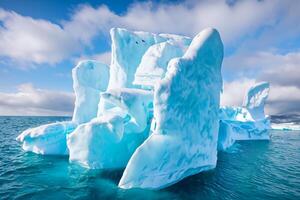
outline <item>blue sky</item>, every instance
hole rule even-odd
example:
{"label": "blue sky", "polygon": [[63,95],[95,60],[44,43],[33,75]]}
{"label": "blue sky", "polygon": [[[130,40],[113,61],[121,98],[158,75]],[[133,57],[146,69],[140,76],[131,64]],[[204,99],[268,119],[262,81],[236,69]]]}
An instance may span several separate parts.
{"label": "blue sky", "polygon": [[186,35],[192,37],[206,27],[214,27],[218,29],[222,37],[225,47],[225,55],[223,67],[224,85],[224,93],[222,97],[222,105],[240,105],[246,90],[257,81],[269,81],[272,87],[266,113],[273,114],[300,113],[300,70],[299,66],[300,60],[300,1],[292,0],[268,0],[260,1],[250,0],[238,1],[230,0],[151,1],[118,1],[42,0],[0,0],[0,115],[72,115],[74,97],[72,90],[71,70],[80,59],[95,59],[110,64],[110,43],[109,30],[113,27],[121,27],[133,30],[140,30],[158,33],[172,33]]}

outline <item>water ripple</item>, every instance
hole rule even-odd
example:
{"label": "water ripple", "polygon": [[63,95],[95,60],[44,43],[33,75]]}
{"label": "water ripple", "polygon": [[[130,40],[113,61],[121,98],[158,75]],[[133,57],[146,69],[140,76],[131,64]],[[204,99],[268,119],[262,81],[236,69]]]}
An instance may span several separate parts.
{"label": "water ripple", "polygon": [[[47,123],[68,120],[70,118],[56,117],[0,117],[0,199],[141,199],[145,200],[150,199],[300,199],[300,132],[272,132],[271,141],[245,141],[236,143],[228,152],[219,152],[218,157],[218,163],[216,169],[190,177],[168,188],[158,191],[151,191],[138,189],[124,190],[117,187],[118,182],[122,174],[122,170],[111,171],[93,170],[88,170],[74,164],[69,164],[68,157],[44,156],[23,152],[20,146],[15,140],[16,136],[25,129]],[[288,121],[279,118],[275,117],[276,121]]]}

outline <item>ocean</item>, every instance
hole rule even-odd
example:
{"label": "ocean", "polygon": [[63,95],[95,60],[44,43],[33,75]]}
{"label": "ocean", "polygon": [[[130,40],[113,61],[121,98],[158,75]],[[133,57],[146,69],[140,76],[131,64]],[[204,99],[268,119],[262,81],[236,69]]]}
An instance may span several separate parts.
{"label": "ocean", "polygon": [[[271,141],[244,141],[238,142],[227,152],[219,152],[217,167],[213,170],[205,172],[189,177],[178,183],[163,190],[153,191],[138,189],[125,190],[116,187],[122,175],[122,170],[105,171],[101,170],[89,170],[68,162],[68,156],[45,156],[23,151],[19,143],[14,139],[25,129],[52,122],[71,120],[67,117],[0,117],[0,199],[35,199],[39,200],[50,199],[134,199],[214,199],[283,199],[300,199],[300,131],[271,131]],[[272,122],[277,123],[294,121],[300,123],[300,116],[272,116]]]}

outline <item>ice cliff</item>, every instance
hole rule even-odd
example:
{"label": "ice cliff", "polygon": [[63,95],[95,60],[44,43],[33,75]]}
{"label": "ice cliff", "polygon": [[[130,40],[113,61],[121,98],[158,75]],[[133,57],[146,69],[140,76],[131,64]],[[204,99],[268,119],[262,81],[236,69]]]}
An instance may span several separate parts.
{"label": "ice cliff", "polygon": [[266,82],[251,88],[246,96],[243,107],[219,107],[222,84],[221,68],[223,56],[223,45],[219,34],[215,29],[209,28],[202,31],[192,39],[188,37],[169,34],[157,34],[114,28],[110,32],[112,43],[112,53],[110,66],[94,61],[82,61],[72,70],[73,86],[76,98],[72,121],[53,123],[26,130],[17,137],[25,151],[31,151],[39,154],[68,155],[70,162],[77,163],[87,168],[100,169],[110,169],[121,168],[125,170],[119,184],[120,188],[139,188],[158,189],[166,187],[179,181],[186,177],[215,167],[217,162],[217,150],[224,150],[231,146],[235,140],[256,139],[268,139],[269,119],[265,116],[263,108],[268,94],[269,86]]}
{"label": "ice cliff", "polygon": [[133,188],[138,187],[143,188],[158,189],[177,182],[186,177],[215,167],[217,159],[217,143],[219,120],[218,116],[219,108],[220,93],[222,86],[221,67],[223,56],[223,44],[217,31],[213,29],[206,29],[196,36],[185,53],[182,57],[173,59],[169,63],[165,77],[161,80],[155,89],[154,98],[154,129],[149,137],[135,152],[131,158],[126,168],[120,181],[119,186],[123,188]]}

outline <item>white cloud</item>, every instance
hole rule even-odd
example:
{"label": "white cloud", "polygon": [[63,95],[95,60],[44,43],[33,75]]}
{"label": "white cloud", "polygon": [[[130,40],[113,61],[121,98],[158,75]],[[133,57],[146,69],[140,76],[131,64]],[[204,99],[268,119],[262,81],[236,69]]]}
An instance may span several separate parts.
{"label": "white cloud", "polygon": [[59,92],[34,88],[32,84],[26,83],[18,86],[18,91],[14,93],[0,93],[0,115],[11,115],[18,116],[22,115],[39,116],[48,115],[46,116],[53,115],[59,116],[64,115],[68,115],[68,116],[72,115],[74,103],[74,96],[72,93],[64,92]]}
{"label": "white cloud", "polygon": [[[300,1],[286,0],[288,1],[283,1],[279,2],[279,8],[276,13],[274,17],[274,22],[276,23],[271,23],[267,26],[263,27],[254,37],[246,39],[239,44],[239,52],[245,53],[243,52],[264,51],[274,51],[274,49],[278,49],[282,52],[292,51],[290,49],[299,49],[300,31],[300,26],[298,26],[299,22],[300,14],[299,9],[300,5]],[[251,30],[251,32],[255,32],[255,30]]]}
{"label": "white cloud", "polygon": [[105,63],[105,64],[110,65],[111,59],[111,52],[103,52],[105,53],[96,54],[92,56],[92,58],[98,61]]}
{"label": "white cloud", "polygon": [[273,85],[270,91],[270,95],[267,106],[267,111],[272,114],[300,114],[300,103],[299,105],[300,99],[300,88],[298,88],[294,86],[287,86]]}
{"label": "white cloud", "polygon": [[79,47],[72,37],[69,36],[60,26],[45,20],[32,19],[31,17],[25,17],[13,12],[8,12],[0,9],[0,21],[3,25],[0,24],[0,55],[8,57],[15,60],[38,64],[45,63],[49,63],[51,64],[56,63],[71,55],[72,52],[79,49]]}
{"label": "white cloud", "polygon": [[250,87],[254,85],[256,81],[253,79],[240,79],[242,80],[237,80],[230,82],[226,82],[224,83],[223,92],[221,95],[221,100],[220,104],[224,106],[242,106],[243,100],[246,93]]}
{"label": "white cloud", "polygon": [[[149,3],[134,3],[121,15],[115,13],[104,5],[94,8],[88,5],[80,6],[70,14],[70,19],[57,24],[46,20],[35,19],[0,9],[0,57],[5,57],[17,62],[24,62],[34,64],[56,64],[65,59],[77,60],[77,56],[83,59],[95,59],[110,64],[110,52],[101,53],[95,52],[90,55],[86,55],[85,48],[94,48],[96,44],[92,44],[94,37],[107,37],[109,29],[113,27],[123,27],[134,30],[142,30],[159,33],[164,32],[182,34],[193,36],[207,26],[216,27],[221,34],[227,49],[234,47],[234,54],[229,57],[225,57],[223,68],[226,80],[232,81],[225,83],[222,102],[228,105],[240,105],[245,92],[256,80],[253,79],[269,81],[272,86],[268,108],[273,113],[279,112],[278,104],[283,113],[295,110],[300,111],[300,108],[295,108],[300,86],[299,78],[300,70],[299,71],[300,55],[295,39],[300,39],[300,26],[297,26],[300,15],[299,11],[300,1],[286,0],[287,1],[273,0],[255,1],[251,0],[237,1],[232,5],[227,5],[226,1],[208,0],[190,1],[175,4],[169,3],[165,4]],[[54,92],[34,88],[30,91],[27,87],[27,92],[20,90],[15,94],[0,93],[0,113],[9,107],[19,114],[25,112],[22,106],[16,107],[22,98],[30,105],[26,110],[32,113],[52,112],[54,105],[48,105],[41,96],[48,97],[58,95]],[[282,44],[286,48],[292,46],[294,50],[283,53],[280,49]],[[68,99],[66,93],[59,93],[64,99]],[[29,97],[36,95],[39,102]],[[55,108],[53,112],[60,112],[61,108]],[[296,96],[296,99],[291,99],[291,96]],[[279,100],[280,95],[285,97]],[[60,104],[59,99],[54,99]],[[230,79],[225,75],[231,75]]]}
{"label": "white cloud", "polygon": [[100,31],[107,33],[109,29],[116,26],[136,30],[141,30],[159,33],[172,33],[183,34],[191,36],[195,35],[203,29],[207,27],[214,27],[218,29],[226,43],[235,42],[248,35],[253,35],[259,27],[274,25],[280,11],[288,6],[291,2],[284,2],[278,0],[268,1],[253,1],[249,0],[243,1],[239,1],[233,5],[229,5],[224,1],[212,1],[204,0],[202,1],[186,1],[179,4],[163,3],[160,4],[148,2],[140,3],[135,3],[130,6],[125,14],[117,15],[105,6],[101,6],[97,8],[93,8],[89,6],[81,6],[74,14],[71,20],[64,23],[64,27],[69,32],[75,34],[84,30],[80,38],[87,42]]}
{"label": "white cloud", "polygon": [[[282,86],[274,84],[270,86],[270,90],[269,97],[266,104],[266,112],[268,115],[279,114],[285,114],[300,113],[300,88],[293,86]],[[254,85],[257,81],[253,79],[242,79],[229,82],[224,82],[224,91],[221,97],[221,105],[226,106],[241,106],[245,95],[250,87]]]}
{"label": "white cloud", "polygon": [[107,65],[110,65],[111,57],[111,52],[109,51],[107,52],[101,53],[87,56],[85,55],[75,59],[75,63],[77,63],[82,60],[95,60],[103,63]]}
{"label": "white cloud", "polygon": [[253,34],[257,28],[274,23],[274,18],[280,7],[280,2],[276,0],[274,1],[240,1],[232,6],[226,4],[226,1],[195,1],[190,4],[161,4],[156,7],[149,3],[140,4],[136,4],[131,7],[126,15],[122,17],[124,24],[135,29],[147,30],[157,32],[164,32],[179,33],[194,36],[204,28],[207,27],[214,27],[219,30],[225,43],[236,41],[249,34]]}
{"label": "white cloud", "polygon": [[236,77],[253,77],[253,75],[257,79],[270,82],[272,84],[288,86],[296,86],[300,88],[300,52],[293,52],[285,54],[279,54],[275,52],[249,52],[242,54],[237,54],[225,59],[224,62],[224,70],[225,74],[234,72]]}
{"label": "white cloud", "polygon": [[281,10],[289,6],[293,1],[281,1],[277,0],[269,1],[239,1],[233,5],[226,4],[226,1],[205,1],[189,1],[179,4],[158,4],[149,2],[132,4],[124,14],[118,15],[105,6],[101,6],[96,8],[86,5],[80,6],[74,12],[69,20],[57,24],[44,20],[40,20],[22,16],[16,13],[7,11],[0,9],[0,21],[3,23],[0,26],[0,55],[5,56],[20,61],[32,62],[37,64],[46,63],[57,63],[81,51],[88,46],[92,46],[91,42],[93,38],[101,33],[108,34],[108,30],[112,27],[118,26],[138,30],[142,30],[154,32],[166,32],[184,34],[192,36],[208,26],[215,27],[219,30],[226,44],[236,43],[241,39],[249,35],[255,34],[258,28],[275,24]]}

